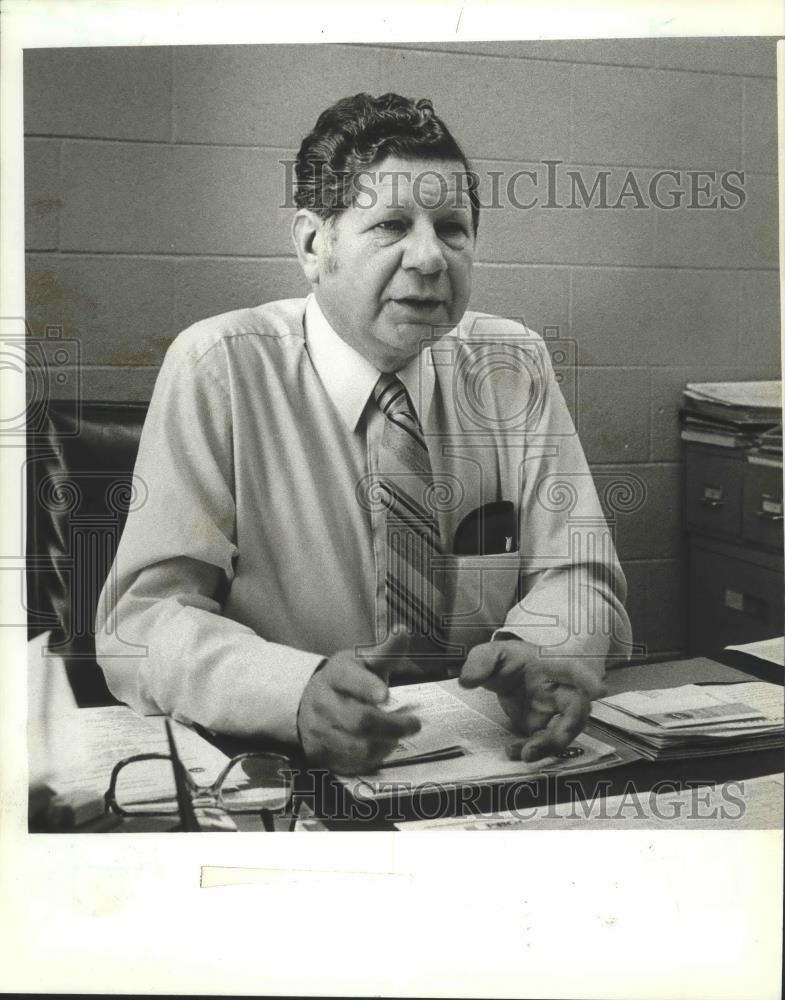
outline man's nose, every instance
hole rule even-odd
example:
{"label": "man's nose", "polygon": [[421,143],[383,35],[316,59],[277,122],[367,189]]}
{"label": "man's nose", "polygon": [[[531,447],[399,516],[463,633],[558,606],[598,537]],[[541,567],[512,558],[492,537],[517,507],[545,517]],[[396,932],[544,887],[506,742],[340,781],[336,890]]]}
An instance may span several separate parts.
{"label": "man's nose", "polygon": [[429,225],[414,226],[408,235],[402,264],[406,268],[416,269],[424,274],[434,274],[446,270],[447,264],[443,251],[442,245],[433,227]]}

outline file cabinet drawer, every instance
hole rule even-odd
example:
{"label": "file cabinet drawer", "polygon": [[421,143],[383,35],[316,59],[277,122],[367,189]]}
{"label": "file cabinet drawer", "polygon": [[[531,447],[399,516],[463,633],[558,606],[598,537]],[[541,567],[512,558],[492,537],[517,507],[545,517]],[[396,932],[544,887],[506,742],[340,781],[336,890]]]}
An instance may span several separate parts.
{"label": "file cabinet drawer", "polygon": [[691,653],[717,652],[727,645],[752,641],[781,635],[783,631],[783,577],[781,569],[734,557],[693,542],[690,552],[690,584],[689,588],[690,620],[689,644]]}
{"label": "file cabinet drawer", "polygon": [[741,530],[741,522],[744,464],[735,458],[712,454],[691,449],[688,457],[686,473],[686,519],[688,528],[726,537],[739,537]]}
{"label": "file cabinet drawer", "polygon": [[782,469],[748,462],[745,467],[742,529],[744,539],[757,544],[781,549],[783,542],[783,502]]}

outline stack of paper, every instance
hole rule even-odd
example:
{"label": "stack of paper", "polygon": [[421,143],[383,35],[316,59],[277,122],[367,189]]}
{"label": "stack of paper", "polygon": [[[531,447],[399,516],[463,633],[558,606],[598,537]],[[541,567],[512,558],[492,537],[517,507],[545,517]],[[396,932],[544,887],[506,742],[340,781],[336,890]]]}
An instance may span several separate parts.
{"label": "stack of paper", "polygon": [[782,456],[783,452],[783,432],[782,423],[779,423],[768,430],[760,434],[758,438],[758,445],[760,452],[775,455]]}
{"label": "stack of paper", "polygon": [[760,432],[781,421],[781,382],[763,382],[691,383],[684,390],[684,407],[680,414],[682,425],[681,436],[683,440],[733,448],[748,447],[756,444]]}
{"label": "stack of paper", "polygon": [[725,685],[686,685],[676,688],[622,693],[596,701],[592,708],[592,719],[596,728],[651,760],[727,755],[740,752],[778,748],[784,745],[783,688],[763,681]]}
{"label": "stack of paper", "polygon": [[780,423],[764,432],[757,435],[756,440],[756,446],[748,457],[748,461],[754,464],[769,466],[781,469],[783,464],[783,447],[782,424]]}
{"label": "stack of paper", "polygon": [[734,424],[745,424],[772,425],[781,422],[782,400],[782,383],[778,381],[756,382],[690,383],[683,391],[687,408],[708,417]]}
{"label": "stack of paper", "polygon": [[749,448],[756,444],[756,427],[742,426],[728,421],[708,419],[697,415],[688,409],[683,409],[680,414],[681,424],[681,439],[690,442],[694,442],[729,448]]}

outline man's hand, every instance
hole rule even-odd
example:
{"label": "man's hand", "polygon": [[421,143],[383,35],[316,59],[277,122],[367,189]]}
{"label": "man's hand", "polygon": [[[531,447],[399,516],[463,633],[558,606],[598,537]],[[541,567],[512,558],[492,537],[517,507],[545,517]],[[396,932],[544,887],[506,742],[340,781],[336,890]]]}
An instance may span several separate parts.
{"label": "man's hand", "polygon": [[388,687],[384,672],[374,673],[368,662],[356,657],[353,650],[342,650],[333,655],[310,679],[303,692],[298,715],[298,726],[303,749],[308,759],[339,774],[352,775],[375,770],[400,739],[418,732],[422,725],[415,716],[402,710],[387,712],[379,707],[388,697]]}
{"label": "man's hand", "polygon": [[460,684],[466,688],[484,687],[496,693],[503,708],[517,730],[527,733],[528,739],[514,742],[509,749],[510,758],[529,762],[560,752],[568,746],[583,728],[589,716],[591,701],[606,694],[598,675],[598,671],[578,656],[562,657],[542,655],[538,648],[522,640],[514,639],[481,644],[471,650],[460,673]]}

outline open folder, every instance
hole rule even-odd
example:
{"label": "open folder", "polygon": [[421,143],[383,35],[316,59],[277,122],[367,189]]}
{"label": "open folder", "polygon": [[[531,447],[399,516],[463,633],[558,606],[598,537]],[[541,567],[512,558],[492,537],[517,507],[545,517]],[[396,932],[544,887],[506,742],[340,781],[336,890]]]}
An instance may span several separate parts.
{"label": "open folder", "polygon": [[524,738],[513,732],[494,694],[483,689],[465,690],[454,680],[430,682],[391,689],[387,710],[398,711],[407,708],[418,716],[423,726],[418,733],[401,741],[377,771],[353,777],[338,776],[354,796],[361,797],[385,798],[430,786],[451,787],[472,783],[492,783],[559,773],[571,773],[615,765],[625,759],[615,747],[586,733],[581,733],[564,753],[531,763],[509,759],[507,749],[514,741]]}

